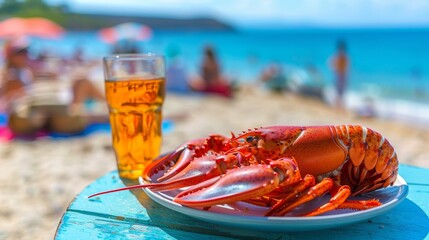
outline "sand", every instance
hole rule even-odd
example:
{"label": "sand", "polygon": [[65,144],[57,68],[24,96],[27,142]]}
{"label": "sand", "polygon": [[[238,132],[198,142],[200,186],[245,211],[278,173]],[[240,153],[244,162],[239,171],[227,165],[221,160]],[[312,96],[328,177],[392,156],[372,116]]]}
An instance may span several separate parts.
{"label": "sand", "polygon": [[[106,133],[96,133],[84,138],[73,138],[62,140],[42,139],[35,141],[17,141],[0,144],[0,239],[51,239],[62,216],[68,205],[83,188],[108,172],[115,169],[115,162],[110,140],[110,135]],[[194,138],[204,137],[211,133],[219,133],[228,135],[232,131],[237,133],[248,128],[271,125],[310,125],[333,124],[362,124],[383,134],[395,148],[401,163],[424,167],[429,167],[429,149],[427,145],[429,138],[429,130],[419,126],[387,119],[361,118],[347,112],[336,110],[319,100],[290,94],[275,95],[250,87],[243,86],[234,99],[226,99],[213,96],[191,96],[168,95],[164,109],[164,116],[175,121],[174,130],[164,136],[163,152],[173,149],[185,141]]]}

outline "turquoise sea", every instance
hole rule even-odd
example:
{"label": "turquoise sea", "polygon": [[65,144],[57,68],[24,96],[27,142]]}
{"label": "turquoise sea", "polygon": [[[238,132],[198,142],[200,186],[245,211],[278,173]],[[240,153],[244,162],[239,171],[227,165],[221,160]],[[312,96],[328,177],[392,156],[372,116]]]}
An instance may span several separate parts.
{"label": "turquoise sea", "polygon": [[[187,70],[191,74],[197,73],[203,47],[208,44],[215,47],[224,73],[231,78],[239,82],[255,83],[258,79],[263,68],[269,64],[275,62],[284,66],[286,72],[298,78],[306,78],[306,70],[309,66],[314,67],[318,70],[325,84],[328,99],[333,86],[333,75],[329,65],[329,59],[335,51],[335,45],[339,38],[347,42],[347,49],[351,63],[349,82],[347,94],[347,105],[352,108],[361,106],[369,97],[373,101],[380,115],[410,118],[429,122],[429,28],[407,29],[308,29],[270,30],[244,30],[233,32],[197,32],[175,31],[155,31],[152,38],[139,44],[140,50],[146,52],[167,53],[170,48],[179,49],[182,60]],[[35,53],[46,48],[64,57],[70,56],[76,47],[80,47],[84,49],[86,57],[99,59],[110,52],[111,46],[102,42],[95,32],[68,32],[61,40],[48,40],[34,39],[31,52]]]}

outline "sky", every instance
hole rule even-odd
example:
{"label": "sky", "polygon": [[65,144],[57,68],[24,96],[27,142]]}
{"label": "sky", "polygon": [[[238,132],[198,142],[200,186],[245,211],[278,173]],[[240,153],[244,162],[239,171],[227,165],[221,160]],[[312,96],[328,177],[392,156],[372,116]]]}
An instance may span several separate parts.
{"label": "sky", "polygon": [[85,13],[102,13],[124,15],[176,17],[196,17],[207,16],[217,18],[238,26],[263,26],[267,25],[280,26],[300,25],[330,27],[425,27],[429,27],[429,0],[45,0],[51,4],[65,3],[69,5],[71,11]]}

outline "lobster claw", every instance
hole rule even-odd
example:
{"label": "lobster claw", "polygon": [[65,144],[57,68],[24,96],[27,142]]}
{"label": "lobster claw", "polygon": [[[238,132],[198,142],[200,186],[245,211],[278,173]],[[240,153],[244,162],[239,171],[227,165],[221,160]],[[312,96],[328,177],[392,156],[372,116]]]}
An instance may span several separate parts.
{"label": "lobster claw", "polygon": [[155,174],[159,171],[164,169],[170,167],[166,173],[156,180],[159,182],[167,180],[185,168],[193,158],[193,151],[189,149],[188,149],[186,145],[180,147],[175,151],[161,156],[153,162],[146,167],[142,174],[143,179],[147,181],[151,181],[151,176]]}
{"label": "lobster claw", "polygon": [[218,163],[215,156],[206,156],[197,158],[189,163],[184,169],[176,174],[166,181],[158,183],[152,183],[149,188],[155,191],[162,191],[176,189],[191,186],[204,181],[220,175],[224,173],[224,168],[218,167]]}
{"label": "lobster claw", "polygon": [[167,180],[171,178],[184,169],[190,163],[193,158],[193,151],[185,147],[184,149],[180,151],[180,154],[175,162],[175,164],[161,177],[156,180],[158,181],[163,181]]}
{"label": "lobster claw", "polygon": [[219,135],[211,135],[207,138],[195,139],[187,143],[182,145],[173,152],[170,153],[159,158],[149,165],[143,173],[143,178],[147,181],[151,181],[151,176],[160,170],[170,167],[166,173],[162,176],[157,179],[158,182],[163,182],[170,179],[187,167],[190,162],[194,160],[195,156],[202,156],[209,150],[216,150],[214,151],[226,150],[223,148],[228,148],[226,137]]}
{"label": "lobster claw", "polygon": [[172,177],[167,181],[155,183],[150,183],[138,185],[130,186],[123,188],[116,189],[102,192],[94,194],[88,197],[89,198],[108,193],[139,188],[146,188],[150,189],[154,191],[164,191],[178,189],[195,185],[198,185],[198,183],[203,182],[207,180],[211,180],[224,173],[226,169],[222,165],[218,166],[220,163],[215,156],[203,156],[205,157],[198,158],[193,161],[185,168],[177,174]]}
{"label": "lobster claw", "polygon": [[174,201],[185,206],[196,207],[206,207],[218,204],[224,204],[262,196],[272,191],[282,183],[288,180],[288,184],[293,184],[301,179],[299,171],[290,171],[290,169],[295,169],[296,165],[295,161],[291,159],[287,158],[272,162],[270,165],[252,165],[230,170],[217,181],[209,187],[203,188],[199,191],[194,190],[188,194],[181,194],[174,199]]}

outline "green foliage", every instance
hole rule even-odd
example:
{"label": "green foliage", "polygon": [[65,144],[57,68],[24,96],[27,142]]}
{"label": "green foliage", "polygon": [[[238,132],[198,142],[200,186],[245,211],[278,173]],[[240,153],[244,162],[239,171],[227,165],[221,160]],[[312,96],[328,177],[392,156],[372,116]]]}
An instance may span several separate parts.
{"label": "green foliage", "polygon": [[55,6],[51,6],[47,4],[42,0],[3,0],[0,6],[0,18],[17,17],[43,17],[49,19],[58,23],[62,25],[66,23],[66,19],[64,15],[65,11],[69,8],[65,5]]}
{"label": "green foliage", "polygon": [[2,4],[1,5],[0,9],[0,13],[14,13],[18,12],[21,6],[21,3],[16,0],[4,0]]}
{"label": "green foliage", "polygon": [[[117,22],[113,22],[111,23],[104,18],[100,18],[89,15],[73,13],[70,13],[68,4],[61,4],[56,6],[52,6],[45,3],[44,0],[0,0],[0,21],[7,18],[14,17],[21,17],[25,18],[34,17],[41,17],[49,19],[68,29],[81,29],[85,30],[92,29],[97,29],[111,25],[117,24]],[[110,17],[106,18],[110,20]]]}
{"label": "green foliage", "polygon": [[45,3],[45,0],[0,0],[0,21],[12,17],[22,17],[26,18],[31,17],[43,17],[52,20],[68,30],[93,30],[111,26],[126,22],[136,22],[145,24],[153,28],[166,29],[180,29],[209,30],[232,30],[232,27],[224,23],[209,18],[189,19],[164,18],[137,16],[129,16],[125,15],[121,16],[115,15],[85,14],[71,13],[68,4],[63,4],[52,6]]}

